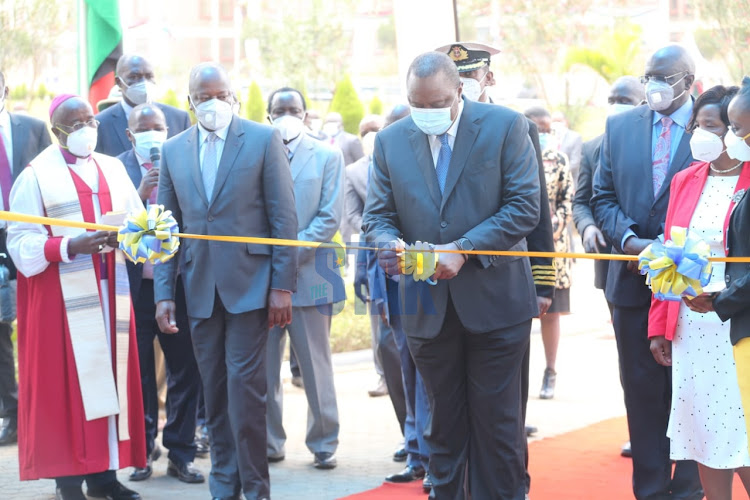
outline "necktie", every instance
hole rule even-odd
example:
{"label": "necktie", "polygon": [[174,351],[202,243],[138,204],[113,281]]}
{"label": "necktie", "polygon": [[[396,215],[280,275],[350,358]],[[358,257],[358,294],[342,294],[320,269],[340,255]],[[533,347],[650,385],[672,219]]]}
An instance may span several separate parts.
{"label": "necktie", "polygon": [[202,175],[206,196],[209,201],[212,199],[213,190],[216,178],[217,164],[217,159],[216,142],[219,138],[215,133],[211,132],[207,137],[204,146],[205,147],[202,168]]}
{"label": "necktie", "polygon": [[[148,203],[151,204],[155,204],[157,199],[158,186],[152,190],[151,194],[148,199]],[[143,167],[147,170],[147,172],[151,170],[153,166],[153,164],[149,162],[147,163],[143,163]]]}
{"label": "necktie", "polygon": [[9,196],[12,184],[12,174],[2,133],[0,133],[0,185],[2,192],[3,209],[10,210],[9,203]]}
{"label": "necktie", "polygon": [[671,151],[671,127],[673,120],[666,116],[661,119],[662,130],[658,138],[653,157],[652,170],[653,192],[656,197],[665,180],[669,168]]}
{"label": "necktie", "polygon": [[438,136],[441,144],[436,166],[436,172],[441,194],[442,194],[444,190],[449,166],[452,154],[452,151],[448,142],[448,133],[443,134]]}

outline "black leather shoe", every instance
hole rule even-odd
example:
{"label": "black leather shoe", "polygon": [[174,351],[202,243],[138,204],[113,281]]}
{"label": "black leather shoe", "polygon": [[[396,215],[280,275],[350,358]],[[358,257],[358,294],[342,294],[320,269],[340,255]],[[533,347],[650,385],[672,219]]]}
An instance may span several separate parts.
{"label": "black leather shoe", "polygon": [[279,455],[275,456],[267,456],[269,464],[270,463],[277,463],[281,462],[285,460],[285,455]]}
{"label": "black leather shoe", "polygon": [[538,428],[536,426],[526,425],[525,428],[525,432],[527,437],[528,437],[532,436],[538,432]]}
{"label": "black leather shoe", "polygon": [[0,445],[8,445],[16,443],[18,438],[17,431],[17,419],[14,417],[9,417],[4,419],[2,426],[0,429]]}
{"label": "black leather shoe", "polygon": [[152,465],[152,461],[149,457],[146,467],[142,468],[134,468],[129,477],[129,481],[143,481],[151,477],[153,472]]}
{"label": "black leather shoe", "polygon": [[420,466],[411,466],[407,465],[401,472],[387,476],[385,479],[387,482],[398,483],[405,483],[414,481],[425,477],[425,471],[424,467]]}
{"label": "black leather shoe", "polygon": [[76,487],[70,487],[56,488],[55,500],[87,500],[85,495],[84,495],[80,486]]}
{"label": "black leather shoe", "polygon": [[195,441],[196,451],[195,455],[199,458],[207,458],[210,454],[210,447],[207,442],[196,440]]}
{"label": "black leather shoe", "polygon": [[121,483],[118,480],[103,486],[89,487],[87,491],[87,496],[94,498],[103,498],[109,500],[141,500],[141,496],[136,492],[127,488]]}
{"label": "black leather shoe", "polygon": [[408,453],[403,446],[393,453],[393,461],[396,462],[405,462],[407,459]]}
{"label": "black leather shoe", "polygon": [[330,452],[318,452],[314,454],[314,467],[318,469],[334,469],[337,465],[337,460],[334,454]]}
{"label": "black leather shoe", "polygon": [[167,475],[174,477],[183,482],[192,484],[205,482],[205,478],[201,472],[195,468],[194,468],[192,463],[181,464],[177,464],[171,460],[169,460],[167,470]]}
{"label": "black leather shoe", "polygon": [[238,495],[234,496],[228,497],[212,497],[212,500],[241,500],[241,497]]}
{"label": "black leather shoe", "polygon": [[628,442],[624,444],[621,448],[621,456],[628,458],[632,458],[631,443],[629,440]]}
{"label": "black leather shoe", "polygon": [[432,490],[433,486],[432,479],[429,472],[426,472],[422,485],[423,485],[423,492],[428,493]]}
{"label": "black leather shoe", "polygon": [[152,461],[156,461],[161,457],[162,453],[161,449],[157,444],[154,449],[152,451],[150,458]]}

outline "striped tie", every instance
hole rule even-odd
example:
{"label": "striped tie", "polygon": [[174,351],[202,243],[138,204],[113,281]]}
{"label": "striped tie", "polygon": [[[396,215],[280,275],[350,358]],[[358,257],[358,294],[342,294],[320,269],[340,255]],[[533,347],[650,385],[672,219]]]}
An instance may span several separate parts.
{"label": "striped tie", "polygon": [[448,142],[448,133],[443,134],[438,136],[441,144],[436,166],[436,172],[441,194],[444,192],[448,170],[452,155],[452,151]]}
{"label": "striped tie", "polygon": [[202,175],[206,196],[208,200],[211,200],[215,183],[217,170],[217,159],[216,142],[219,138],[214,132],[210,132],[205,140],[204,149],[205,147],[202,168]]}

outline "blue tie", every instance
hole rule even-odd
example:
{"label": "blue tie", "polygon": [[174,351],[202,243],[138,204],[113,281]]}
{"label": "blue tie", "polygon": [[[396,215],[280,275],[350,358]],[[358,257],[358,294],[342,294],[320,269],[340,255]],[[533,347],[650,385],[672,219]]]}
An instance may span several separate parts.
{"label": "blue tie", "polygon": [[451,159],[452,151],[448,142],[448,133],[443,134],[438,136],[441,144],[436,166],[436,173],[441,193],[442,194],[444,192],[448,170]]}

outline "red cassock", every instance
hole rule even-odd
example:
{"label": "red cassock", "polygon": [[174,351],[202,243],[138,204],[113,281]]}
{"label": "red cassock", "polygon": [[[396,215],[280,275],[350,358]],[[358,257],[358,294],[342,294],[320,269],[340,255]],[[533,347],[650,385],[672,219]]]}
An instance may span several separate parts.
{"label": "red cassock", "polygon": [[[29,278],[18,275],[18,338],[19,396],[18,419],[20,479],[25,480],[87,474],[105,471],[110,468],[108,437],[108,417],[86,421],[59,276],[58,264],[54,261],[41,273]],[[146,462],[144,418],[134,317],[131,304],[127,390],[130,440],[119,441],[119,468],[131,466],[144,467]],[[83,180],[70,170],[77,189],[85,222],[95,222],[92,191]],[[109,293],[111,346],[115,346],[115,279],[110,279],[105,293]],[[105,177],[99,172],[99,198],[102,214],[111,211],[112,203]],[[114,277],[115,265],[114,252],[103,254],[109,278]],[[98,280],[101,274],[101,256],[96,254],[92,256]],[[111,366],[116,367],[113,348]]]}

